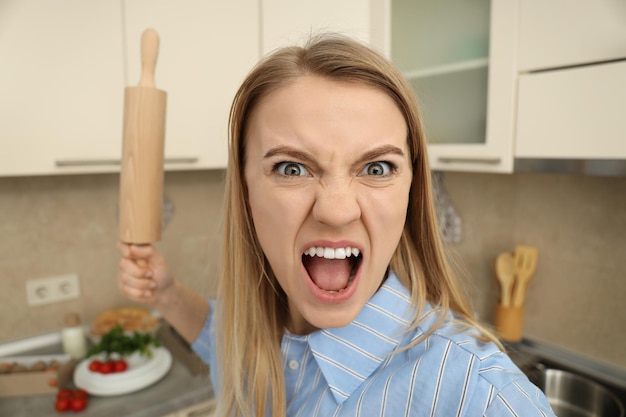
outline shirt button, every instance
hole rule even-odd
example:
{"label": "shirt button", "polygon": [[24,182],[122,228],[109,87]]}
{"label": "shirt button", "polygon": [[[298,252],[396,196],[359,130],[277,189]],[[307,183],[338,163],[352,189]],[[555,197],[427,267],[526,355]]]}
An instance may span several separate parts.
{"label": "shirt button", "polygon": [[288,364],[289,368],[293,370],[297,370],[299,367],[299,362],[295,360],[290,360]]}

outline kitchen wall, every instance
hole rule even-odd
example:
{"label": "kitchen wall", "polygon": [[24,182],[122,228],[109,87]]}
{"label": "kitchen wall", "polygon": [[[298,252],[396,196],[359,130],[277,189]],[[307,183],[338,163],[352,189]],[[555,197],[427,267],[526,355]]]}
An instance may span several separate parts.
{"label": "kitchen wall", "polygon": [[[87,323],[104,309],[129,304],[128,300],[119,292],[116,279],[119,257],[116,247],[118,237],[117,204],[119,185],[119,175],[97,175],[0,178],[0,280],[2,287],[0,294],[0,343],[59,329],[65,312],[76,311]],[[174,207],[174,213],[162,233],[162,241],[156,244],[167,256],[168,262],[178,278],[207,297],[215,292],[214,280],[220,255],[220,220],[223,197],[223,171],[204,171],[184,173],[166,173],[164,191]],[[29,307],[26,303],[25,281],[31,279],[59,275],[76,272],[80,278],[81,298],[60,303]]]}
{"label": "kitchen wall", "polygon": [[525,335],[597,359],[626,367],[626,206],[626,178],[609,178],[547,174],[526,174],[502,175],[447,173],[445,180],[446,190],[461,216],[463,224],[463,241],[454,248],[470,274],[469,287],[475,309],[481,318],[492,323],[498,291],[492,265],[498,253],[513,250],[516,244],[525,244],[537,247],[539,252],[537,271],[529,287],[525,305]]}
{"label": "kitchen wall", "polygon": [[[528,291],[525,314],[525,333],[532,337],[581,354],[626,368],[626,306],[626,178],[608,178],[546,174],[489,175],[485,174],[445,173],[443,187],[463,221],[463,240],[452,248],[462,264],[474,307],[480,318],[492,322],[497,296],[497,287],[491,264],[499,252],[513,250],[516,244],[534,245],[540,250],[538,269]],[[15,178],[0,178],[0,330],[0,343],[59,329],[65,311],[77,311],[87,322],[103,309],[130,303],[118,292],[116,281],[118,255],[116,249],[118,176],[100,175]],[[172,270],[185,283],[205,295],[214,294],[221,236],[220,221],[223,196],[223,171],[166,173],[165,192],[175,211],[157,246],[166,254]],[[80,299],[34,307],[26,306],[25,280],[76,272],[80,278],[82,295]]]}

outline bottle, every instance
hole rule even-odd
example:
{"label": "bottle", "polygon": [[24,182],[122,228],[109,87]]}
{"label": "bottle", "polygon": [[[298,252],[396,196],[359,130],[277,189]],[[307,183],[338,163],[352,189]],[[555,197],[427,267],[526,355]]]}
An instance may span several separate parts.
{"label": "bottle", "polygon": [[81,325],[79,316],[75,313],[68,313],[64,318],[64,325],[62,331],[62,339],[63,351],[74,359],[78,360],[84,358],[87,352],[87,346],[86,339],[83,327]]}

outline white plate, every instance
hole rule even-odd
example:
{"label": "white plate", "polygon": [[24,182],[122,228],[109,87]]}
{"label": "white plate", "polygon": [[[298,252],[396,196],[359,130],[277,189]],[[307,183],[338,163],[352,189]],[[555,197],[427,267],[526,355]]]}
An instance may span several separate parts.
{"label": "white plate", "polygon": [[172,357],[169,351],[165,347],[152,348],[152,358],[143,357],[136,353],[125,359],[129,365],[127,371],[119,373],[103,374],[90,371],[88,368],[90,362],[98,357],[92,357],[81,361],[76,367],[74,374],[74,384],[79,388],[84,389],[91,394],[102,396],[112,396],[130,393],[147,387],[155,383],[165,376],[171,367],[172,363]]}

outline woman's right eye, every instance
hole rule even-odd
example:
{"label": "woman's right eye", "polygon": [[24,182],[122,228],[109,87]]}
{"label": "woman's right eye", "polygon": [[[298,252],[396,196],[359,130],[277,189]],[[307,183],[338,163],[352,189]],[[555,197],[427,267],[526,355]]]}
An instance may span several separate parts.
{"label": "woman's right eye", "polygon": [[276,165],[275,170],[280,174],[286,176],[305,176],[309,175],[308,171],[303,164],[294,162],[281,162]]}

